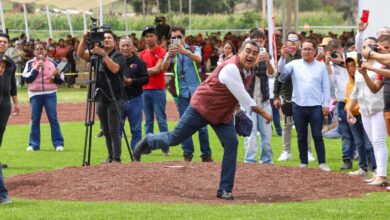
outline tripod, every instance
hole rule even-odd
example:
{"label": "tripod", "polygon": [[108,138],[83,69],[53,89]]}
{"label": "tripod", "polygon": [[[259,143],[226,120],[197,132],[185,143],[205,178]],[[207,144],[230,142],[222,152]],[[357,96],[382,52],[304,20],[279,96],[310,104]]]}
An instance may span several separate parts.
{"label": "tripod", "polygon": [[[95,120],[95,99],[96,93],[99,88],[96,88],[96,82],[99,80],[106,80],[109,89],[110,95],[111,100],[113,100],[115,104],[118,119],[120,120],[120,111],[118,106],[117,101],[112,88],[111,81],[105,72],[102,63],[102,59],[99,55],[91,54],[90,62],[91,64],[89,71],[88,89],[87,96],[87,105],[85,117],[85,127],[86,125],[85,136],[82,166],[89,166],[90,164],[92,143],[92,128],[94,124]],[[128,149],[131,161],[133,161],[133,156],[127,137],[124,127],[125,123],[121,123],[121,126],[125,140],[127,148]],[[105,79],[100,79],[101,75],[105,75]]]}

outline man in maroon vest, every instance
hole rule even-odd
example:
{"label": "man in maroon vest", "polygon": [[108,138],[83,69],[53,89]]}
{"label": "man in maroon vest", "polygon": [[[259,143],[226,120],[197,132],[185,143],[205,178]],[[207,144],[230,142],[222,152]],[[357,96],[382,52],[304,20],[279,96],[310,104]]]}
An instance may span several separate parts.
{"label": "man in maroon vest", "polygon": [[134,159],[139,162],[142,154],[153,149],[162,148],[162,149],[177,145],[187,138],[192,136],[200,128],[210,123],[224,148],[224,154],[222,162],[222,168],[219,188],[217,193],[217,197],[227,200],[233,200],[234,198],[231,193],[233,189],[236,165],[238,141],[233,120],[233,115],[239,104],[263,116],[268,123],[272,120],[272,116],[258,106],[248,93],[250,82],[253,76],[251,69],[255,64],[259,53],[259,49],[256,43],[252,40],[244,41],[238,56],[234,56],[217,67],[212,73],[198,88],[192,97],[191,102],[173,131],[154,134],[149,134],[137,144],[134,153]]}

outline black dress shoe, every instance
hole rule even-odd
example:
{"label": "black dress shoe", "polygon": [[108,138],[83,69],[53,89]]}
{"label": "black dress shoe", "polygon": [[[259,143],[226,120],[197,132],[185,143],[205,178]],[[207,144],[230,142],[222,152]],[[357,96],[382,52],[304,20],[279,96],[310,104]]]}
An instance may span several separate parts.
{"label": "black dress shoe", "polygon": [[202,157],[202,162],[213,162],[213,160],[211,156],[212,155],[208,155],[204,157]]}
{"label": "black dress shoe", "polygon": [[343,165],[340,169],[341,170],[348,170],[352,169],[353,165],[352,166],[352,161],[347,159],[348,160],[344,160],[344,164]]}
{"label": "black dress shoe", "polygon": [[193,155],[191,154],[183,154],[184,161],[189,162],[191,162],[193,157]]}
{"label": "black dress shoe", "polygon": [[144,138],[136,144],[134,152],[134,161],[140,161],[141,159],[141,155],[146,153],[150,153],[151,149],[149,147],[147,143],[146,138]]}
{"label": "black dress shoe", "polygon": [[2,167],[3,168],[8,168],[8,164],[2,163],[4,164],[0,164]]}
{"label": "black dress shoe", "polygon": [[228,200],[234,200],[234,198],[232,194],[230,193],[232,192],[228,192],[224,190],[219,190],[217,193],[217,197],[221,199]]}

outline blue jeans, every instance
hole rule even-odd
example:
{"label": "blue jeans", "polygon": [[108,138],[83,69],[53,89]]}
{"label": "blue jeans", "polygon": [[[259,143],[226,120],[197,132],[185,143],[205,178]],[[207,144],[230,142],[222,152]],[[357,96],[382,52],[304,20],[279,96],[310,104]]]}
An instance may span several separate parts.
{"label": "blue jeans", "polygon": [[64,146],[64,139],[62,135],[59,123],[57,117],[57,97],[55,92],[48,94],[40,95],[36,95],[30,98],[30,105],[32,114],[31,115],[31,128],[29,141],[29,145],[35,150],[40,150],[40,121],[43,107],[45,108],[48,119],[50,124],[51,130],[51,138],[54,149],[58,146]]}
{"label": "blue jeans", "polygon": [[166,94],[165,90],[144,90],[142,97],[143,97],[143,108],[145,116],[145,134],[154,133],[154,116],[156,116],[160,132],[164,132],[168,131],[167,120],[166,111],[165,113],[166,103]]}
{"label": "blue jeans", "polygon": [[[200,145],[201,153],[201,157],[204,158],[211,155],[211,150],[209,144],[209,138],[208,134],[207,125],[198,130],[199,141]],[[189,137],[183,141],[182,144],[183,154],[186,155],[192,155],[194,152],[194,147],[192,139],[192,137]],[[178,102],[177,104],[180,117],[182,117],[185,111],[190,104],[190,98],[184,98],[180,97],[178,98]]]}
{"label": "blue jeans", "polygon": [[274,106],[273,103],[274,100],[272,99],[268,100],[270,101],[272,109],[272,112],[273,122],[277,135],[280,136],[282,135],[282,129],[280,123],[280,118],[279,109]]}
{"label": "blue jeans", "polygon": [[[209,123],[194,109],[189,105],[173,131],[169,132],[164,132],[156,134],[148,134],[146,138],[148,144],[151,149],[163,148],[162,149],[177,145],[183,142],[187,138],[192,136],[197,131]],[[219,190],[224,190],[228,192],[231,192],[233,188],[236,168],[237,153],[238,141],[233,122],[233,117],[228,124],[211,125],[218,137],[224,149],[224,153],[222,163],[221,177],[219,186]]]}
{"label": "blue jeans", "polygon": [[355,141],[356,147],[359,153],[359,167],[364,170],[367,171],[368,166],[367,157],[368,156],[371,162],[371,168],[374,172],[376,169],[376,161],[372,144],[364,129],[362,121],[361,116],[356,116],[356,123],[352,125],[349,125],[350,127],[351,132]]}
{"label": "blue jeans", "polygon": [[342,156],[343,160],[352,160],[353,158],[354,152],[356,148],[355,147],[354,138],[351,132],[351,130],[346,117],[346,113],[344,109],[345,105],[345,102],[337,102],[337,106],[338,122],[339,122],[338,127],[338,131],[341,136],[342,140]]}
{"label": "blue jeans", "polygon": [[[272,164],[273,152],[271,147],[272,127],[271,123],[267,124],[263,117],[254,112],[253,113],[250,109],[246,109],[247,115],[249,111],[251,115],[248,115],[251,119],[253,123],[253,128],[250,136],[245,138],[245,157],[244,161],[248,163],[256,163],[256,157],[258,148],[257,139],[257,131],[259,131],[261,140],[261,152],[259,160],[260,162],[265,163]],[[269,102],[262,102],[262,108],[271,115],[272,111],[271,106]]]}
{"label": "blue jeans", "polygon": [[9,198],[8,197],[8,192],[5,185],[2,172],[2,166],[0,162],[0,200],[3,199]]}
{"label": "blue jeans", "polygon": [[120,130],[121,128],[120,134],[124,133],[123,132],[122,129],[125,123],[126,117],[127,117],[129,123],[130,129],[132,135],[131,142],[131,147],[134,151],[135,144],[142,139],[142,111],[143,105],[142,96],[140,95],[141,96],[132,97],[126,100],[122,108],[121,117],[121,125]]}
{"label": "blue jeans", "polygon": [[319,164],[326,163],[325,154],[325,148],[322,136],[323,116],[322,110],[322,106],[308,106],[310,107],[303,106],[299,106],[293,102],[293,117],[295,124],[296,129],[298,136],[298,145],[300,156],[300,160],[302,164],[308,164],[308,158],[307,156],[308,146],[307,142],[308,126],[310,124],[311,129],[317,154]]}

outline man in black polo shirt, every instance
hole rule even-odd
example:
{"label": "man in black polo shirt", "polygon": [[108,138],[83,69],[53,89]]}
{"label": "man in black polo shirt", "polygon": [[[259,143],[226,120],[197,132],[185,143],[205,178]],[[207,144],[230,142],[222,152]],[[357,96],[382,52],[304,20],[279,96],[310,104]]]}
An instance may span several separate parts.
{"label": "man in black polo shirt", "polygon": [[142,86],[148,83],[149,79],[147,72],[146,64],[134,53],[134,47],[133,42],[131,38],[127,36],[120,38],[119,48],[121,53],[125,56],[126,60],[126,65],[124,69],[124,84],[127,97],[122,109],[121,120],[122,125],[124,125],[127,116],[130,128],[132,135],[131,143],[131,147],[134,151],[135,144],[142,139],[142,114],[143,106],[142,95],[141,97],[143,91]]}

